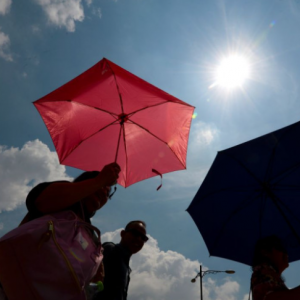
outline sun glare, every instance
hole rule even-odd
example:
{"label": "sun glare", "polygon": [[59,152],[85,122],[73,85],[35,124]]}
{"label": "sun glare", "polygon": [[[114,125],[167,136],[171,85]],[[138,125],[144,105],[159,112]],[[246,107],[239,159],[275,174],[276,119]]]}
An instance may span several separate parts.
{"label": "sun glare", "polygon": [[215,77],[215,83],[211,87],[215,86],[219,86],[228,89],[232,89],[242,87],[246,79],[248,79],[250,75],[250,65],[246,58],[242,56],[238,55],[232,55],[223,59],[218,67],[217,66]]}

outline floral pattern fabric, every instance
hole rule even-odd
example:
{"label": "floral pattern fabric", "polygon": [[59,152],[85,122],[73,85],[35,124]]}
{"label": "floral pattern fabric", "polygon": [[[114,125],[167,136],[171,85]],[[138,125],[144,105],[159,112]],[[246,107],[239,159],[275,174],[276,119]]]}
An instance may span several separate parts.
{"label": "floral pattern fabric", "polygon": [[288,289],[284,283],[280,275],[272,266],[264,264],[264,265],[257,266],[254,268],[251,280],[252,295],[252,299],[255,300],[265,300],[266,296],[271,293],[275,291],[287,290]]}

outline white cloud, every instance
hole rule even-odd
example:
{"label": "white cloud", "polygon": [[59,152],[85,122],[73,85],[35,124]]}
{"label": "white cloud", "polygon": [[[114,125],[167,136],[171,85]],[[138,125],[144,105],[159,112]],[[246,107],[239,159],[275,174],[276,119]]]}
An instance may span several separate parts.
{"label": "white cloud", "polygon": [[8,13],[10,9],[12,2],[12,0],[0,0],[0,14],[4,15]]}
{"label": "white cloud", "polygon": [[249,299],[249,294],[248,294],[244,295],[244,296],[242,300],[252,300],[252,294],[251,294]]}
{"label": "white cloud", "polygon": [[92,10],[92,14],[95,15],[100,18],[102,17],[102,13],[101,8],[97,8],[93,7]]}
{"label": "white cloud", "polygon": [[82,4],[82,0],[35,0],[43,9],[47,16],[50,23],[55,25],[59,27],[66,27],[67,31],[74,32],[75,30],[75,21],[84,21],[84,12]]}
{"label": "white cloud", "polygon": [[56,152],[51,152],[49,148],[39,140],[27,142],[21,149],[13,147],[9,148],[4,146],[0,146],[0,212],[4,210],[12,210],[21,204],[24,204],[27,195],[31,188],[38,183],[43,181],[66,180],[71,179],[67,176],[65,167],[59,164]]}
{"label": "white cloud", "polygon": [[7,61],[13,61],[12,55],[10,54],[9,49],[10,41],[9,36],[2,32],[0,27],[0,57],[1,57]]}
{"label": "white cloud", "polygon": [[235,295],[238,293],[239,289],[239,284],[236,282],[230,281],[229,277],[224,280],[225,282],[221,285],[217,286],[215,281],[209,278],[209,279],[207,284],[210,285],[212,298],[216,300],[234,300],[236,299]]}
{"label": "white cloud", "polygon": [[192,142],[197,148],[202,147],[200,148],[206,147],[210,145],[217,139],[219,135],[219,131],[214,125],[205,123],[200,121],[200,122],[195,123],[193,126],[193,131],[191,136]]}
{"label": "white cloud", "polygon": [[101,239],[102,243],[109,241],[116,243],[118,243],[120,240],[120,233],[122,229],[118,229],[113,232],[107,232],[101,235]]}
{"label": "white cloud", "polygon": [[88,6],[90,6],[92,4],[93,0],[85,0]]}
{"label": "white cloud", "polygon": [[[129,298],[132,300],[157,300],[155,299],[168,300],[199,299],[199,282],[192,284],[191,280],[197,273],[199,269],[199,262],[190,260],[186,258],[180,253],[172,251],[163,251],[159,249],[157,241],[151,237],[140,252],[132,256],[131,264],[132,272],[129,290]],[[208,277],[203,284],[203,291],[205,299],[210,300],[218,300],[222,299],[227,300],[236,300],[239,288],[239,284],[226,278],[223,283],[219,285]],[[102,242],[107,241],[119,242],[121,228],[113,232],[109,232],[102,235]]]}

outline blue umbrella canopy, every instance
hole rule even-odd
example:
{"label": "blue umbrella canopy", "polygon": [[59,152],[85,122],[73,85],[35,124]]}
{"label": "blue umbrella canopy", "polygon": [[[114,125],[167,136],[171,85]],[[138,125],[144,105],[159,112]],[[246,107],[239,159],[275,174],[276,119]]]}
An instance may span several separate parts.
{"label": "blue umbrella canopy", "polygon": [[197,226],[205,242],[211,256],[221,257],[243,263],[248,265],[252,265],[254,247],[258,239],[271,235],[276,235],[281,238],[287,249],[290,262],[300,259],[300,122],[291,125],[236,146],[219,152],[197,193],[187,210]]}

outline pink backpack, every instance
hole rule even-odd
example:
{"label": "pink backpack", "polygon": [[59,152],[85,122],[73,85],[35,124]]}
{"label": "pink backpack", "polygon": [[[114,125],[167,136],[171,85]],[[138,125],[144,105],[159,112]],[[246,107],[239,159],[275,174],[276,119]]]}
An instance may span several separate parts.
{"label": "pink backpack", "polygon": [[29,222],[9,232],[0,239],[0,282],[9,300],[86,300],[85,288],[96,273],[103,257],[100,239],[100,231],[95,227],[85,222],[79,218],[71,211],[63,211],[63,212],[47,215]]}

